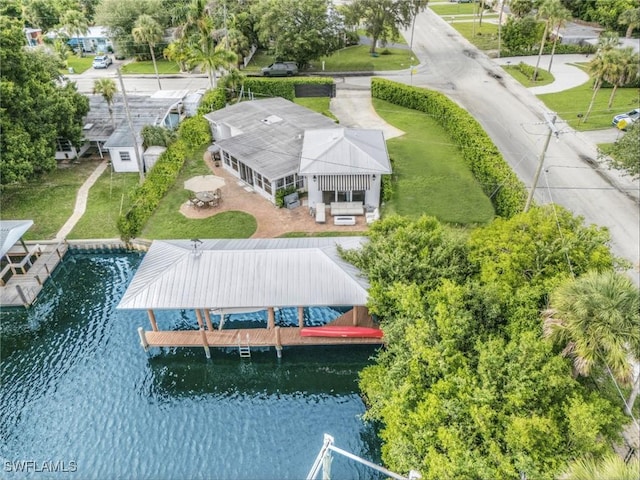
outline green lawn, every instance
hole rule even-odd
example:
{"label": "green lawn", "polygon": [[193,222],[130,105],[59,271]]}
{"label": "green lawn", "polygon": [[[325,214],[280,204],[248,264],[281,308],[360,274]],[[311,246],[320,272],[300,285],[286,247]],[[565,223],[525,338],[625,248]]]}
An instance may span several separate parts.
{"label": "green lawn", "polygon": [[1,218],[7,220],[31,219],[35,222],[33,226],[25,235],[24,239],[52,239],[58,231],[72,214],[78,189],[95,169],[99,165],[98,161],[81,160],[77,165],[73,163],[66,165],[27,184],[15,187],[9,186],[2,191],[2,199]]}
{"label": "green lawn", "polygon": [[150,239],[193,238],[249,238],[257,228],[257,221],[253,216],[244,212],[232,211],[222,212],[212,217],[204,219],[188,219],[179,212],[179,207],[189,198],[189,192],[183,188],[183,184],[186,179],[196,175],[211,174],[211,172],[202,159],[204,148],[191,155],[187,160],[175,184],[171,187],[146,225],[140,237]]}
{"label": "green lawn", "polygon": [[573,128],[580,131],[607,128],[611,126],[612,117],[616,114],[629,111],[640,106],[640,88],[618,88],[611,109],[607,108],[612,89],[608,88],[601,88],[598,93],[593,108],[585,124],[581,121],[587,110],[593,93],[591,80],[582,85],[559,93],[545,94],[538,96],[550,110],[555,112]]}
{"label": "green lawn", "polygon": [[309,71],[312,72],[322,71],[322,61],[326,62],[324,71],[332,72],[349,71],[382,71],[407,69],[410,65],[418,63],[414,55],[410,50],[397,48],[378,48],[376,51],[378,56],[373,58],[369,52],[370,47],[366,45],[359,45],[342,49],[327,57],[323,57],[313,62]]}
{"label": "green lawn", "polygon": [[130,205],[128,193],[139,183],[139,173],[117,173],[108,168],[91,188],[89,194],[86,212],[67,237],[71,239],[112,238],[118,238],[120,234],[117,228],[117,220],[121,212],[126,212]]}
{"label": "green lawn", "polygon": [[451,24],[457,31],[478,48],[481,50],[498,50],[498,27],[496,24],[485,22],[483,21],[481,28],[478,21],[475,22],[475,28],[473,22],[455,22]]}
{"label": "green lawn", "polygon": [[69,73],[68,69],[73,68],[75,74],[80,74],[92,67],[94,56],[87,56],[79,57],[76,55],[69,55],[67,59],[67,70],[61,70],[61,74],[65,74]]}
{"label": "green lawn", "polygon": [[[432,3],[430,2],[428,6],[435,13],[440,16],[446,17],[452,15],[471,15],[476,13],[477,9],[477,4],[471,3],[465,3],[461,4],[456,2],[438,3]],[[488,11],[484,13],[483,17],[487,15]]]}
{"label": "green lawn", "polygon": [[[121,70],[123,74],[155,74],[154,66],[152,61],[135,61],[122,66]],[[180,73],[180,69],[177,63],[165,60],[157,60],[158,74],[167,74]]]}
{"label": "green lawn", "polygon": [[394,213],[415,217],[425,214],[434,216],[445,222],[465,225],[487,223],[495,216],[492,205],[466,166],[457,147],[450,142],[446,133],[437,122],[424,113],[402,107],[377,99],[373,99],[373,105],[379,115],[389,123],[406,132],[404,136],[388,140],[387,145],[390,156],[394,161],[394,198],[385,204],[384,214]]}
{"label": "green lawn", "polygon": [[501,67],[527,88],[531,87],[540,86],[546,85],[551,83],[555,80],[552,74],[540,67],[538,70],[537,80],[534,82],[532,81],[517,68],[519,67],[512,65],[511,65]]}
{"label": "green lawn", "polygon": [[295,98],[293,102],[297,104],[324,115],[330,118],[338,123],[338,120],[329,109],[330,103],[330,97],[307,97],[305,98]]}

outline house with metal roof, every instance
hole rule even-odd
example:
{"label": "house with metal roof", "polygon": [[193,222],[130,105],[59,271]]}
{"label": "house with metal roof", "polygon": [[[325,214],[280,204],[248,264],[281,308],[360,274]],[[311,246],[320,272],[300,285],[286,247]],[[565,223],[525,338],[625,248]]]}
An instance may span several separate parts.
{"label": "house with metal roof", "polygon": [[215,144],[219,149],[223,167],[270,201],[275,202],[276,191],[293,187],[299,190],[309,190],[309,207],[314,209],[317,203],[346,202],[355,202],[375,208],[379,203],[381,175],[391,173],[390,164],[382,131],[342,128],[327,117],[282,98],[270,98],[243,102],[204,115],[210,123]]}
{"label": "house with metal roof", "polygon": [[[339,248],[348,250],[360,248],[366,237],[314,237],[308,238],[255,239],[181,240],[154,241],[142,261],[117,308],[129,310],[146,310],[151,324],[151,331],[138,330],[144,347],[153,346],[204,346],[208,354],[208,346],[233,347],[241,343],[246,346],[274,346],[278,349],[285,345],[364,343],[379,344],[381,335],[373,339],[363,335],[358,338],[307,338],[303,333],[305,308],[323,306],[346,306],[352,308],[340,318],[358,333],[358,329],[373,325],[366,307],[369,285],[358,269],[340,257]],[[162,331],[158,329],[155,310],[194,310],[200,330]],[[223,329],[226,313],[267,311],[266,328],[240,329]],[[298,308],[298,327],[281,327],[275,325],[274,310],[291,307]],[[219,327],[214,329],[211,313],[220,315]]]}

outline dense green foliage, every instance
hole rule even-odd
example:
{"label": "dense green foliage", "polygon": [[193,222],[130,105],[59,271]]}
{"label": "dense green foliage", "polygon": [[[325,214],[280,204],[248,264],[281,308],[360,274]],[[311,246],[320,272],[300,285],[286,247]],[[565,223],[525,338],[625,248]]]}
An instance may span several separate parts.
{"label": "dense green foliage", "polygon": [[209,122],[202,116],[198,115],[184,120],[180,125],[178,129],[178,137],[185,142],[188,149],[190,150],[212,142],[212,136]]}
{"label": "dense green foliage", "polygon": [[160,126],[147,125],[142,128],[141,133],[143,140],[143,147],[146,148],[150,146],[162,146],[167,147],[177,139],[177,131]]}
{"label": "dense green foliage", "polygon": [[635,178],[640,177],[640,122],[636,122],[628,128],[627,133],[622,137],[616,141],[608,153],[607,160],[612,167],[622,169]]}
{"label": "dense green foliage", "polygon": [[0,112],[0,150],[2,157],[0,168],[0,184],[4,185],[27,180],[56,168],[55,152],[57,138],[67,139],[76,146],[80,145],[82,137],[82,119],[89,110],[88,98],[78,93],[74,84],[60,84],[58,74],[58,64],[55,58],[41,52],[24,49],[24,37],[20,22],[1,15],[0,20]]}
{"label": "dense green foliage", "polygon": [[209,89],[204,95],[200,104],[198,108],[198,114],[203,115],[220,109],[226,107],[226,94],[224,89],[220,87],[213,89]]}
{"label": "dense green foliage", "polygon": [[490,139],[476,120],[467,112],[441,93],[401,84],[381,78],[372,78],[372,97],[382,99],[398,105],[428,113],[443,126],[454,142],[461,148],[464,160],[486,195],[490,198],[498,215],[509,217],[522,210],[526,196],[524,185],[520,182]]}
{"label": "dense green foliage", "polygon": [[568,461],[584,454],[601,455],[609,451],[609,442],[618,436],[624,417],[619,407],[573,378],[570,364],[549,341],[543,340],[540,315],[550,289],[572,273],[578,276],[590,269],[611,269],[614,261],[606,246],[608,236],[605,230],[587,226],[560,207],[549,206],[495,221],[467,235],[442,226],[435,219],[424,217],[415,222],[399,217],[389,217],[375,223],[370,230],[370,241],[361,251],[343,254],[366,273],[370,284],[370,309],[379,316],[388,346],[377,354],[376,363],[362,371],[360,384],[369,407],[367,417],[382,422],[383,460],[394,471],[419,470],[424,479],[534,478],[551,480],[564,470]]}
{"label": "dense green foliage", "polygon": [[300,77],[275,79],[254,77],[248,77],[243,80],[244,91],[248,94],[252,94],[258,97],[281,97],[291,101],[295,98],[295,85],[324,84],[333,84],[333,78],[327,78]]}

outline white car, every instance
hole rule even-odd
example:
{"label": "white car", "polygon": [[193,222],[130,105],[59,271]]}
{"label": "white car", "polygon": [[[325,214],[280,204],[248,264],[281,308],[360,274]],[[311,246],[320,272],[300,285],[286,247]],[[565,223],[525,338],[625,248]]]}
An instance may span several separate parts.
{"label": "white car", "polygon": [[619,130],[624,130],[640,118],[640,108],[637,108],[629,112],[623,114],[619,114],[614,117],[612,121],[612,125],[616,126]]}
{"label": "white car", "polygon": [[93,68],[96,69],[104,68],[108,68],[112,61],[110,57],[106,55],[102,55],[104,56],[96,56],[93,61]]}

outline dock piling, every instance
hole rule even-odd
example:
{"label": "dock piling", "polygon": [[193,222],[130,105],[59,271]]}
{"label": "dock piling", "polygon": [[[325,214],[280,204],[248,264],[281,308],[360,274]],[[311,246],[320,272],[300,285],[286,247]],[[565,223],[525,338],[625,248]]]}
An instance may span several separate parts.
{"label": "dock piling", "polygon": [[140,337],[141,342],[141,346],[142,346],[145,352],[147,352],[149,348],[144,329],[142,327],[138,327],[137,331]]}
{"label": "dock piling", "polygon": [[209,359],[211,358],[209,345],[208,344],[207,340],[206,333],[203,326],[199,326],[201,327],[199,329],[201,334],[203,346],[205,351],[206,358]]}

